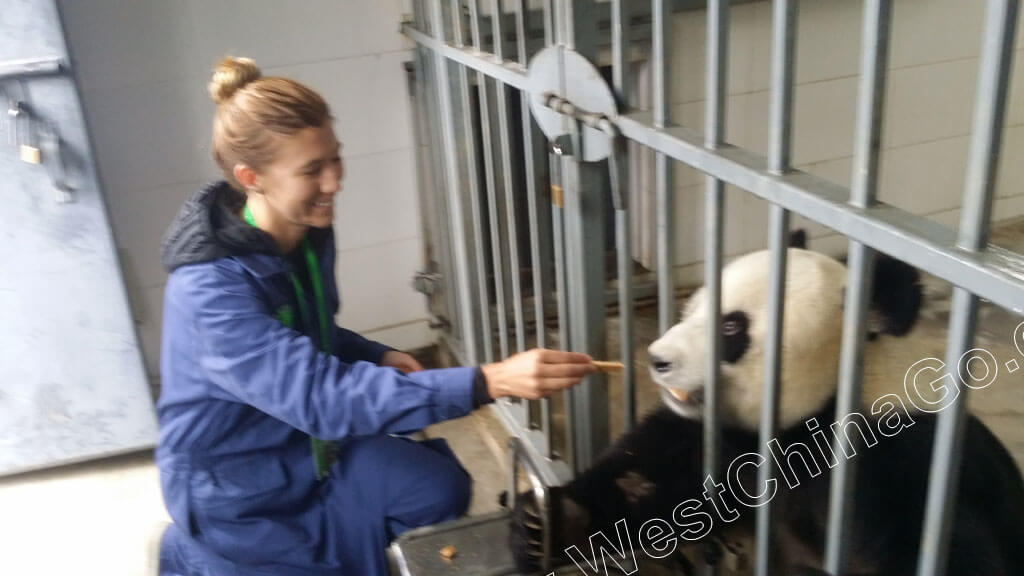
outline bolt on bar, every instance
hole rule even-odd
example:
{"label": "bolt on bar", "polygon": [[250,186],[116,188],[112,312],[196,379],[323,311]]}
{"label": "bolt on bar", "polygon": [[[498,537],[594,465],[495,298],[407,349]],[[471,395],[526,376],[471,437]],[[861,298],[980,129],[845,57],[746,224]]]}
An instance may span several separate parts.
{"label": "bolt on bar", "polygon": [[[672,166],[669,158],[659,150],[655,153],[655,190],[657,210],[657,267],[659,332],[664,333],[674,324],[677,314],[675,299],[675,196],[673,188]],[[655,129],[665,129],[669,120],[668,108],[669,88],[667,81],[668,67],[668,53],[665,48],[670,24],[665,0],[652,0],[652,109]]]}
{"label": "bolt on bar", "polygon": [[[724,182],[712,176],[706,176],[705,223],[705,280],[709,321],[707,361],[708,367],[705,386],[704,445],[704,477],[718,477],[721,441],[719,397],[720,365],[722,347],[721,314],[721,279],[723,252],[724,206]],[[729,16],[728,0],[709,0],[707,12],[706,111],[705,147],[716,148],[722,143],[725,135],[725,108],[727,92]],[[713,576],[718,573],[718,564],[708,564],[706,573]]]}
{"label": "bolt on bar", "polygon": [[[478,70],[477,79],[484,160],[488,218],[490,234],[498,331],[500,358],[509,357],[508,333],[504,284],[504,267],[501,246],[497,201],[496,182],[490,120],[490,110],[487,89],[487,76]],[[483,41],[481,35],[479,5],[478,0],[470,0],[470,16],[473,45],[478,52],[482,50]]]}
{"label": "bolt on bar", "polygon": [[[766,334],[765,377],[760,426],[760,443],[763,462],[759,470],[759,485],[766,485],[775,475],[775,466],[768,444],[777,434],[781,367],[781,347],[783,327],[789,222],[789,212],[777,204],[771,204],[770,209],[769,245],[771,256],[771,272],[769,288],[768,327]],[[790,169],[792,114],[798,0],[775,0],[773,7],[772,72],[770,119],[769,172],[782,175]],[[769,499],[758,508],[756,515],[756,550],[755,567],[757,576],[769,576],[771,565],[772,500]]]}
{"label": "bolt on bar", "polygon": [[[452,229],[455,266],[455,279],[459,297],[459,314],[467,360],[473,364],[479,363],[474,335],[474,322],[471,298],[471,283],[468,272],[467,238],[465,233],[459,189],[458,160],[456,155],[451,96],[448,82],[441,79],[447,78],[447,59],[435,54],[436,85],[441,119],[441,134],[444,148],[445,180]],[[431,22],[435,37],[439,42],[444,42],[444,31],[441,0],[432,0],[431,5]]]}
{"label": "bolt on bar", "polygon": [[[975,252],[984,250],[987,245],[992,204],[1002,140],[1006,103],[1017,25],[1019,5],[1018,0],[989,0],[978,74],[973,125],[968,158],[963,205],[957,243],[962,249]],[[939,414],[933,453],[917,576],[944,576],[947,566],[950,530],[957,496],[967,402],[967,390],[963,389],[950,405]],[[957,285],[954,290],[946,357],[947,366],[959,366],[959,360],[973,345],[977,316],[978,296]],[[962,373],[958,373],[958,380],[965,381]]]}
{"label": "bolt on bar", "polygon": [[[475,267],[479,306],[483,358],[485,362],[494,362],[491,320],[489,312],[490,308],[484,247],[482,211],[479,194],[479,177],[476,150],[476,132],[472,119],[467,68],[463,65],[457,65],[458,72],[457,80],[462,118],[468,179],[468,192],[470,196],[470,205],[474,244]],[[465,48],[462,26],[461,0],[451,0],[451,14],[454,42],[456,47]]]}
{"label": "bolt on bar", "polygon": [[[635,372],[633,343],[634,337],[634,301],[630,212],[627,194],[628,172],[627,151],[613,125],[605,119],[606,126],[605,131],[614,130],[615,134],[610,139],[609,174],[615,211],[615,225],[619,294],[620,359],[625,366],[622,375],[624,415],[624,429],[629,432],[635,424],[636,416]],[[629,57],[629,13],[628,4],[622,0],[612,0],[612,64],[613,90],[620,106],[627,106],[629,94],[628,79],[630,70]]]}
{"label": "bolt on bar", "polygon": [[[867,208],[875,201],[878,181],[878,171],[888,56],[891,0],[869,0],[865,3],[862,36],[861,80],[859,85],[857,122],[855,131],[852,185],[849,203],[858,208]],[[875,251],[862,243],[850,240],[847,274],[836,412],[838,421],[858,410],[861,403],[861,384],[863,365],[863,346],[866,329],[866,321],[874,275]],[[826,569],[837,576],[844,572],[847,548],[844,535],[849,529],[853,496],[856,480],[856,461],[849,458],[838,458],[831,480],[825,563]],[[843,453],[850,454],[853,450],[849,436],[839,434],[837,441]]]}
{"label": "bolt on bar", "polygon": [[[519,272],[518,233],[516,225],[515,204],[515,190],[513,185],[508,112],[508,98],[505,87],[498,79],[494,81],[499,127],[499,140],[501,152],[504,199],[506,208],[507,238],[503,238],[503,244],[507,239],[509,266],[509,280],[511,284],[516,338],[516,352],[523,352],[526,348],[524,315]],[[502,23],[502,10],[500,0],[491,0],[491,16],[493,43],[493,52],[495,60],[502,61],[504,54],[504,39]],[[524,427],[529,427],[528,421],[523,421]]]}

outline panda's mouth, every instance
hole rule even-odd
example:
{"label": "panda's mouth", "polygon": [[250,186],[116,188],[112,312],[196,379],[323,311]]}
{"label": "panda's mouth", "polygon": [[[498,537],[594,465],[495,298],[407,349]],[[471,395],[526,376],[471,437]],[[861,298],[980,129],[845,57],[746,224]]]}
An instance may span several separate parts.
{"label": "panda's mouth", "polygon": [[664,400],[671,405],[680,408],[692,409],[701,407],[703,404],[704,389],[702,387],[691,390],[686,390],[664,386],[662,395]]}

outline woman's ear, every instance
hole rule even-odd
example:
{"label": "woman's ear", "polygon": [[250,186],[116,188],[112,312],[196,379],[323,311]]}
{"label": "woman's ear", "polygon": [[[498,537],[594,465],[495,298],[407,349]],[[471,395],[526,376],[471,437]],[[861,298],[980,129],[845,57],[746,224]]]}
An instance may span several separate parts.
{"label": "woman's ear", "polygon": [[233,175],[238,183],[242,185],[248,192],[259,192],[256,172],[249,166],[245,164],[239,163],[233,167]]}

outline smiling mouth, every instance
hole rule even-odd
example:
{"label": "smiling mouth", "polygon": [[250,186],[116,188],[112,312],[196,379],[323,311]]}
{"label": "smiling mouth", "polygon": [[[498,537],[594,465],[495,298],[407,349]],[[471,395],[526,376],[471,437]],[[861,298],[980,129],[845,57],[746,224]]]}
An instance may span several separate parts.
{"label": "smiling mouth", "polygon": [[329,201],[326,202],[315,202],[313,206],[325,208],[330,208],[333,204],[333,202]]}

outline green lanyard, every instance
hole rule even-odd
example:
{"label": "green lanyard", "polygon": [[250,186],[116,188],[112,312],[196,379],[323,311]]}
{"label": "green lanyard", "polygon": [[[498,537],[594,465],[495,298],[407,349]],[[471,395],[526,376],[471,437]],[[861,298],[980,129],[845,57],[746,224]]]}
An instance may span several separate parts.
{"label": "green lanyard", "polygon": [[[310,279],[314,292],[320,331],[320,348],[326,354],[331,354],[331,324],[328,320],[318,260],[307,238],[303,238],[302,245]],[[311,437],[313,453],[316,468],[317,478],[321,479],[326,476],[335,456],[336,444]],[[294,273],[289,273],[303,321],[308,326],[311,320],[305,297],[305,293],[298,278]],[[244,209],[244,220],[253,227],[258,227],[250,209],[247,204]],[[289,328],[293,328],[290,317],[285,317],[284,322]]]}

